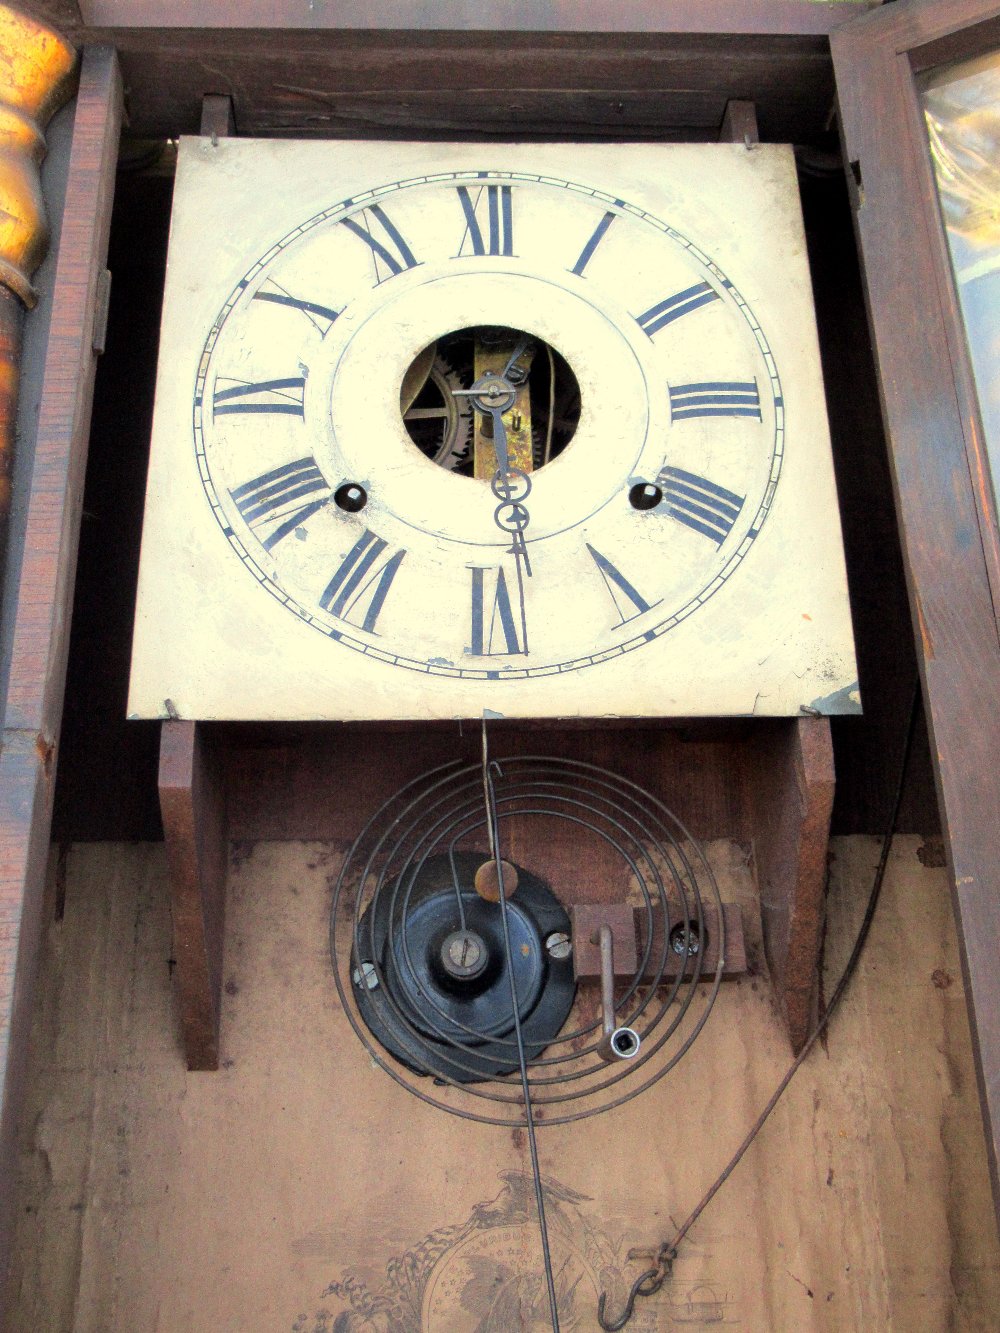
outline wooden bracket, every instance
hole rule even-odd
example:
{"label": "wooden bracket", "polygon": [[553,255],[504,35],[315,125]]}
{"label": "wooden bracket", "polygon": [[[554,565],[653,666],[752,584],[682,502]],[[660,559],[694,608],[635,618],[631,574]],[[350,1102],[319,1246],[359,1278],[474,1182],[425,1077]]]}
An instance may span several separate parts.
{"label": "wooden bracket", "polygon": [[203,97],[200,125],[200,134],[204,137],[215,139],[234,136],[236,132],[234,111],[232,98],[228,95],[208,94]]}
{"label": "wooden bracket", "polygon": [[727,103],[719,135],[719,143],[742,143],[749,147],[759,142],[759,137],[755,103],[751,101],[731,100]]}
{"label": "wooden bracket", "polygon": [[228,840],[225,787],[220,764],[203,725],[188,721],[165,721],[161,733],[159,791],[170,878],[176,976],[180,1002],[184,1046],[189,1070],[215,1070],[219,1062],[219,1039]]}
{"label": "wooden bracket", "polygon": [[[647,929],[647,914],[645,909],[625,903],[602,903],[598,904],[574,904],[569,909],[573,930],[574,977],[578,981],[600,979],[600,950],[595,937],[600,925],[607,924],[612,927],[614,942],[614,972],[616,977],[632,979],[639,965],[639,950],[644,951]],[[722,907],[725,930],[725,953],[722,970],[723,978],[728,979],[747,974],[747,961],[741,909],[737,903],[724,903]],[[717,909],[705,905],[703,912],[705,947],[701,962],[703,979],[711,980],[719,964]],[[663,955],[663,922],[661,913],[656,910],[648,961],[642,973],[642,980],[648,982],[657,975]],[[682,956],[670,948],[662,968],[662,978],[669,983],[676,977],[682,966]],[[673,929],[684,924],[678,905],[674,904]],[[692,970],[689,964],[684,964],[687,976]]]}
{"label": "wooden bracket", "polygon": [[793,1051],[800,1052],[813,1023],[824,915],[828,843],[835,782],[829,718],[805,717],[768,725],[755,742],[756,762],[747,766],[748,801],[754,845],[765,949],[776,995],[785,1016]]}

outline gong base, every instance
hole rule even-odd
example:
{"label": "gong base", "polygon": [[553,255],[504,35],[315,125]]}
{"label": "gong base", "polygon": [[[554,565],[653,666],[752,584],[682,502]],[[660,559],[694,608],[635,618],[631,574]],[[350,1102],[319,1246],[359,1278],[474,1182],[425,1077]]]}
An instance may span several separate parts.
{"label": "gong base", "polygon": [[514,867],[518,891],[503,906],[480,896],[474,885],[487,854],[468,851],[430,857],[411,874],[402,875],[373,901],[357,922],[351,956],[353,993],[362,1019],[379,1045],[412,1072],[459,1083],[488,1081],[513,1073],[520,1067],[511,994],[512,979],[518,998],[518,1025],[526,1062],[536,1060],[559,1033],[573,1005],[575,994],[572,959],[549,948],[549,940],[568,938],[570,918],[549,887],[522,867]]}

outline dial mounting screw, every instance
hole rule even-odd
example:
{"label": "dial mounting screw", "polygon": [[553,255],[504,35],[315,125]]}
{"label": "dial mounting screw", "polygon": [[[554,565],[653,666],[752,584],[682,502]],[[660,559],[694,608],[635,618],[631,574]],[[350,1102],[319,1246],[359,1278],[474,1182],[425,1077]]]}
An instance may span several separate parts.
{"label": "dial mounting screw", "polygon": [[674,926],[670,933],[670,944],[673,951],[677,955],[693,957],[699,955],[701,943],[697,922],[691,921],[686,923],[682,922]]}

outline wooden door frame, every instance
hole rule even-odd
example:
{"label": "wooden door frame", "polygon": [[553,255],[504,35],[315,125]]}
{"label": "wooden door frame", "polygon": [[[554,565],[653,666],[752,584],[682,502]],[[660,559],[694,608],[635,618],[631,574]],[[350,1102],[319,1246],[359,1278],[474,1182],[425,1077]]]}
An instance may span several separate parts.
{"label": "wooden door frame", "polygon": [[14,614],[11,665],[0,750],[0,1326],[16,1198],[18,1132],[34,1002],[34,982],[43,929],[42,909],[65,682],[76,559],[99,336],[94,322],[104,281],[122,106],[122,87],[115,51],[95,45],[84,54],[77,97],[46,350],[17,606]]}
{"label": "wooden door frame", "polygon": [[946,846],[995,1202],[1000,1216],[1000,897],[1000,631],[1000,532],[989,485],[982,434],[918,97],[917,76],[926,70],[1000,45],[1000,4],[979,0],[908,0],[858,18],[831,35],[844,150],[855,201],[855,218],[877,360],[899,526]]}

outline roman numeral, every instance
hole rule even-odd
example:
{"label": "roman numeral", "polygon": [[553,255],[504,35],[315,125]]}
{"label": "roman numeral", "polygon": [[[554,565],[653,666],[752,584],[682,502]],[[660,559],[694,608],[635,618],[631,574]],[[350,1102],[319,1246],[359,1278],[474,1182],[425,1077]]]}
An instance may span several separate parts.
{"label": "roman numeral", "polygon": [[305,378],[300,376],[251,383],[243,381],[228,380],[229,387],[219,389],[217,381],[213,396],[213,412],[215,416],[226,414],[272,414],[304,417],[304,398]]}
{"label": "roman numeral", "polygon": [[321,336],[325,336],[341,312],[318,303],[294,297],[271,279],[267,279],[275,290],[261,288],[253,296],[253,300],[269,303],[299,311],[320,332]]}
{"label": "roman numeral", "polygon": [[522,610],[520,626],[516,621],[503,567],[487,568],[470,566],[471,578],[471,641],[468,653],[474,656],[511,655],[527,653],[526,626]]}
{"label": "roman numeral", "polygon": [[[466,228],[459,251],[461,256],[467,241],[471,243],[473,255],[513,256],[512,213],[512,186],[487,185],[478,189],[474,203],[467,186],[456,186],[466,221]],[[478,215],[484,200],[487,226],[487,234],[485,239]]]}
{"label": "roman numeral", "polygon": [[704,478],[680,468],[665,466],[657,476],[657,483],[663,492],[663,501],[671,517],[709,538],[719,547],[725,541],[739,516],[746,498],[730,491]]}
{"label": "roman numeral", "polygon": [[643,313],[634,317],[648,337],[652,337],[663,328],[685,315],[720,298],[719,294],[705,281],[671,296],[651,307]]}
{"label": "roman numeral", "polygon": [[322,609],[368,633],[375,633],[375,627],[390,588],[407,551],[401,549],[383,558],[388,549],[388,543],[367,529],[344,558],[319,600]]}
{"label": "roman numeral", "polygon": [[604,215],[584,247],[576,263],[570,271],[577,276],[582,276],[587,265],[615,219],[617,215],[609,210]]}
{"label": "roman numeral", "polygon": [[242,517],[258,536],[265,532],[262,542],[265,549],[269,550],[326,504],[330,497],[330,489],[312,457],[307,456],[267,472],[230,491],[230,495]]}
{"label": "roman numeral", "polygon": [[587,542],[587,549],[594,561],[614,605],[620,624],[625,624],[649,610],[659,602],[648,603],[635,587],[608,558]]}
{"label": "roman numeral", "polygon": [[757,385],[753,382],[704,382],[669,387],[671,411],[671,420],[676,421],[704,417],[725,417],[761,419],[760,403]]}
{"label": "roman numeral", "polygon": [[[364,242],[371,250],[374,260],[377,283],[417,266],[419,261],[415,258],[407,243],[379,204],[375,204],[359,213],[360,221],[353,217],[342,219],[342,225]],[[383,277],[383,269],[388,271]]]}

